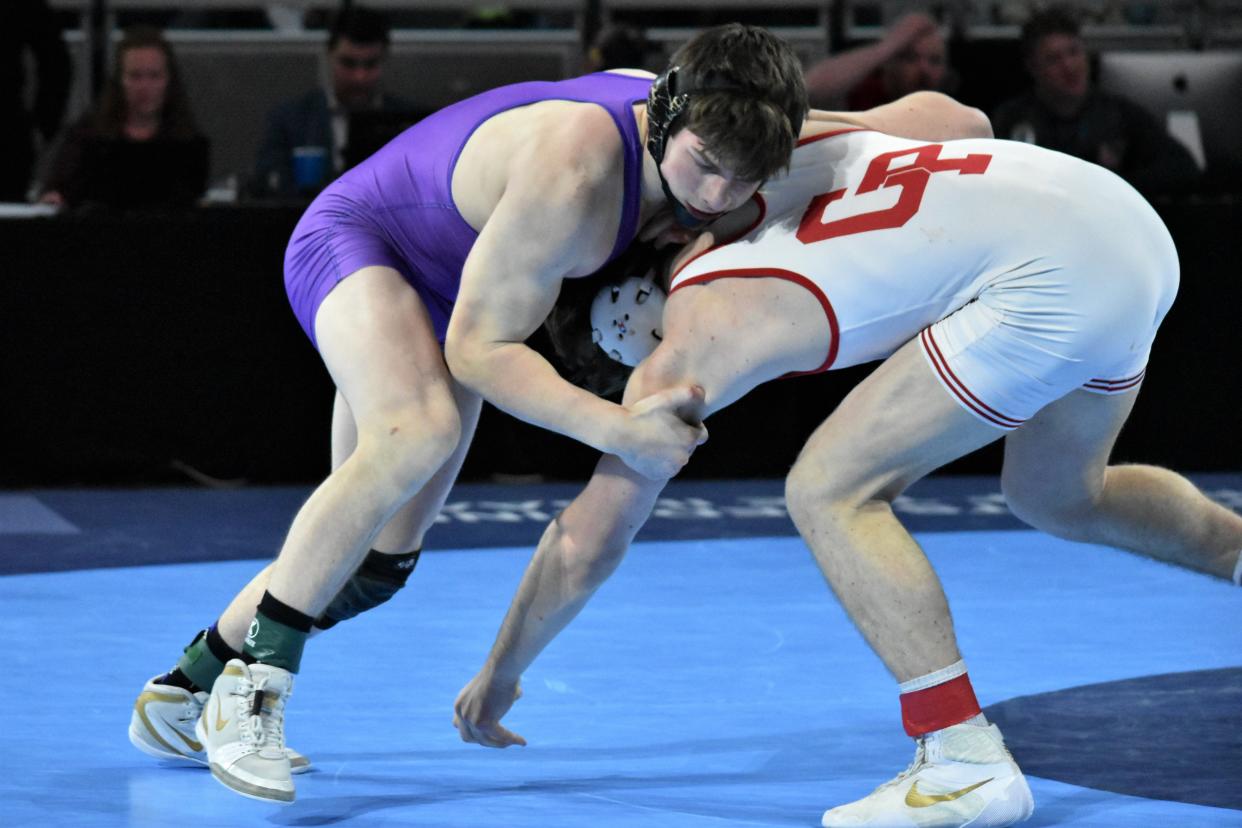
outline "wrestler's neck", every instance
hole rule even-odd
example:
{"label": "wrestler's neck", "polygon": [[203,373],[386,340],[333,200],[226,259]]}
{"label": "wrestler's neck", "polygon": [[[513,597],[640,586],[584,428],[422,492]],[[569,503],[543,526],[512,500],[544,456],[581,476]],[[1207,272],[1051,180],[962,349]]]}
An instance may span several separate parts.
{"label": "wrestler's neck", "polygon": [[655,160],[646,149],[648,127],[647,108],[645,102],[633,106],[639,142],[643,149],[641,156],[643,163],[640,216],[639,225],[641,227],[663,210],[668,209]]}

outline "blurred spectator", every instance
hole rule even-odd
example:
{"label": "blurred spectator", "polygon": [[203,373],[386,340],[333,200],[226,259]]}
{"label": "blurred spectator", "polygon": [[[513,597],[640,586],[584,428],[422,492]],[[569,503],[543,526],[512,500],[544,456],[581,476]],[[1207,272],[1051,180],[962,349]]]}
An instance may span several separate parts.
{"label": "blurred spectator", "polygon": [[257,154],[252,190],[258,195],[269,194],[290,196],[316,191],[344,169],[351,113],[369,110],[405,111],[413,108],[409,103],[383,92],[382,85],[390,42],[390,28],[387,16],[368,8],[352,6],[333,19],[327,44],[328,79],[326,85],[278,105],[269,115],[266,132]]}
{"label": "blurred spectator", "polygon": [[96,204],[121,208],[192,205],[205,189],[209,159],[208,141],[197,128],[172,49],[158,29],[142,26],[127,29],[115,50],[113,68],[98,105],[71,129],[50,168],[41,202],[73,206]]}
{"label": "blurred spectator", "polygon": [[[34,134],[36,127],[44,143],[50,143],[59,129],[64,112],[71,76],[71,64],[55,16],[45,0],[3,0],[0,4],[0,201],[25,201],[36,157]],[[31,110],[26,105],[26,53],[34,58],[36,85]]]}
{"label": "blurred spectator", "polygon": [[667,61],[663,49],[659,43],[649,40],[640,28],[628,25],[615,25],[603,28],[594,39],[585,56],[583,72],[588,73],[625,68],[642,69],[655,68],[661,71]]}
{"label": "blurred spectator", "polygon": [[879,41],[825,58],[806,71],[806,81],[811,104],[816,108],[862,110],[888,103],[912,92],[923,90],[944,90],[948,76],[946,39],[937,22],[924,13],[910,13],[900,17]]}
{"label": "blurred spectator", "polygon": [[995,135],[1057,150],[1111,168],[1144,193],[1166,193],[1190,190],[1197,184],[1200,172],[1191,155],[1150,113],[1128,100],[1096,89],[1091,82],[1089,60],[1076,15],[1065,7],[1054,7],[1032,16],[1022,29],[1021,47],[1025,66],[1033,81],[1032,91],[998,105],[992,118]]}

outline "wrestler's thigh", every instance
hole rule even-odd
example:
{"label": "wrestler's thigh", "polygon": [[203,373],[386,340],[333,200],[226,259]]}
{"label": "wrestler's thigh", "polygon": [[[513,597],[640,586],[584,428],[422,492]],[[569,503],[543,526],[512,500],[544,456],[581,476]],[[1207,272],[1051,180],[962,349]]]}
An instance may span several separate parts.
{"label": "wrestler's thigh", "polygon": [[364,430],[378,418],[390,419],[395,412],[420,411],[456,419],[452,385],[428,310],[414,288],[393,268],[368,265],[342,280],[324,299],[315,317],[315,333],[321,355],[340,393],[347,402],[356,427]]}
{"label": "wrestler's thigh", "polygon": [[1006,436],[1001,486],[1008,498],[1035,506],[1089,501],[1100,491],[1109,457],[1119,434],[1137,399],[1138,387],[1119,394],[1101,394],[1083,390],[1075,390],[1041,409],[1021,427]]}
{"label": "wrestler's thigh", "polygon": [[942,386],[925,359],[918,340],[907,343],[860,383],[813,434],[797,461],[790,482],[818,489],[823,496],[855,505],[876,497],[893,498],[909,485],[939,467],[1003,436],[1003,432],[967,412]]}

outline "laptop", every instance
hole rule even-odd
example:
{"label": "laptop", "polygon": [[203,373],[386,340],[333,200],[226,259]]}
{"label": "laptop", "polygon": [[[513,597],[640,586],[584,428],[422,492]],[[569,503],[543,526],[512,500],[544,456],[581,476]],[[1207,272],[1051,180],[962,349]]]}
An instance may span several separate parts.
{"label": "laptop", "polygon": [[93,138],[84,146],[81,170],[81,186],[74,201],[83,204],[93,204],[124,209],[159,207],[186,207],[194,205],[205,190],[208,176],[209,148],[205,138],[200,137],[188,140],[174,140],[159,138],[142,142],[105,138]]}

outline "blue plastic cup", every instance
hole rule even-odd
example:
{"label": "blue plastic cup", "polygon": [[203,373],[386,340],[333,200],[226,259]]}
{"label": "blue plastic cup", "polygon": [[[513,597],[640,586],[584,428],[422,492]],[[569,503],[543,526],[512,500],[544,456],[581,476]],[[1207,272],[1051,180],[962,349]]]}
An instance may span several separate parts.
{"label": "blue plastic cup", "polygon": [[319,188],[325,181],[327,170],[327,149],[320,146],[301,146],[293,148],[293,173],[295,186],[301,191],[312,191]]}

